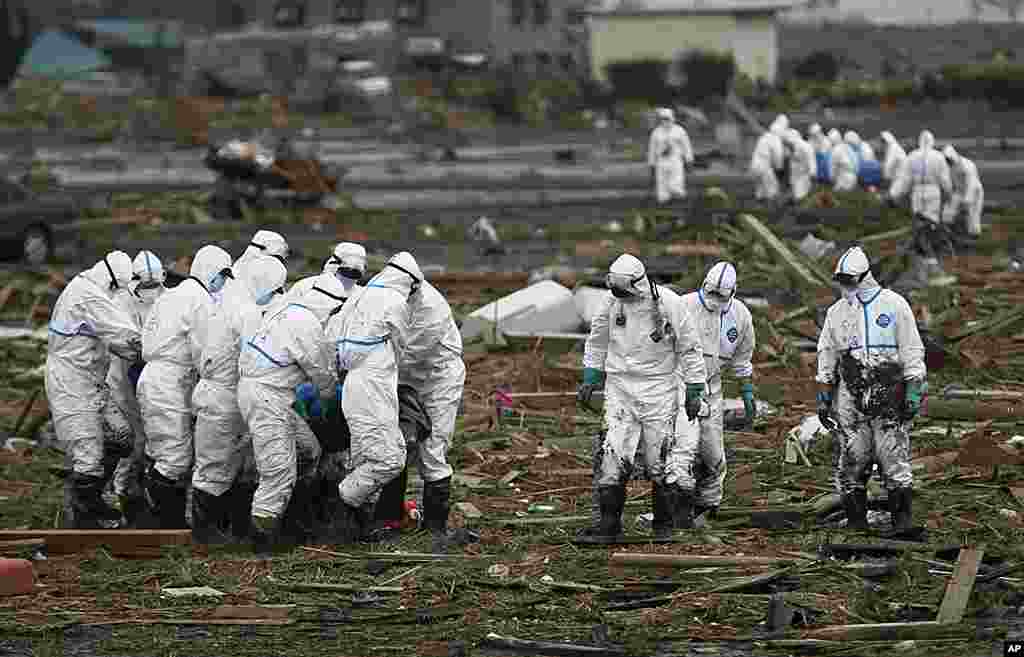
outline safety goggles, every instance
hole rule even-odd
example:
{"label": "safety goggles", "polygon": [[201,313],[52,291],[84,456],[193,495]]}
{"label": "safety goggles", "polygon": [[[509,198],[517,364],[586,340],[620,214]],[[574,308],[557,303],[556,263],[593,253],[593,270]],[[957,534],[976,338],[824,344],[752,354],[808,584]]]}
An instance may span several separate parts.
{"label": "safety goggles", "polygon": [[217,274],[227,279],[233,279],[235,278],[232,271],[230,267],[226,267],[221,270]]}
{"label": "safety goggles", "polygon": [[642,275],[635,277],[627,274],[607,273],[605,282],[608,289],[632,296],[640,293],[640,289],[635,284],[644,279]]}
{"label": "safety goggles", "polygon": [[410,291],[410,297],[419,291],[422,281],[408,270],[394,263],[387,263],[385,267],[392,267],[408,275],[412,280]]}
{"label": "safety goggles", "polygon": [[837,273],[833,276],[833,280],[843,287],[853,287],[860,283],[865,277],[867,272],[862,273],[864,274],[857,275],[845,273]]}
{"label": "safety goggles", "polygon": [[706,285],[703,289],[704,296],[722,303],[726,303],[733,297],[733,291],[725,292],[717,288],[711,288]]}
{"label": "safety goggles", "polygon": [[[269,254],[276,258],[283,264],[287,265],[287,258],[289,257],[290,253],[288,249],[286,249],[283,254]],[[266,253],[268,246],[254,242],[250,242],[250,246],[252,246]]]}

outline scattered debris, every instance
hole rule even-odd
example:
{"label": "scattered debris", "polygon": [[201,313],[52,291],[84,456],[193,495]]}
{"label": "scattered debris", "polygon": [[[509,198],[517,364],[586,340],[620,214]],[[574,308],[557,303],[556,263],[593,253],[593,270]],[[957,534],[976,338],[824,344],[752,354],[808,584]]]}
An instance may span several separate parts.
{"label": "scattered debris", "polygon": [[223,592],[208,586],[203,586],[199,587],[165,588],[161,588],[161,595],[175,598],[190,597],[220,597],[225,595]]}
{"label": "scattered debris", "polygon": [[473,311],[464,321],[461,330],[463,340],[470,341],[480,336],[489,324],[498,331],[507,330],[533,333],[544,332],[572,332],[580,327],[581,322],[574,303],[571,290],[553,281],[542,281]]}
{"label": "scattered debris", "polygon": [[24,539],[44,539],[50,554],[65,554],[79,552],[102,545],[109,546],[114,553],[128,555],[136,552],[140,553],[166,545],[191,545],[191,530],[94,530],[52,529],[50,530],[0,530],[0,541]]}

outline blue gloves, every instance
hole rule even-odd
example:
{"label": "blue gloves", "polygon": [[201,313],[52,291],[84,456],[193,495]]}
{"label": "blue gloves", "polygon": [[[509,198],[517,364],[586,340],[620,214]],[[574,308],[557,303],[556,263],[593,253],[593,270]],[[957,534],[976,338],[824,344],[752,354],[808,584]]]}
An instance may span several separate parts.
{"label": "blue gloves", "polygon": [[743,401],[745,412],[745,419],[748,425],[752,425],[757,414],[757,410],[752,382],[748,381],[744,381],[741,385],[740,390],[740,394]]}
{"label": "blue gloves", "polygon": [[685,397],[685,410],[689,421],[694,421],[698,416],[702,398],[705,388],[705,384],[702,383],[698,384],[686,384]]}
{"label": "blue gloves", "polygon": [[604,385],[605,373],[601,370],[594,368],[584,368],[583,383],[578,390],[577,397],[577,401],[583,405],[589,407],[594,393]]}
{"label": "blue gloves", "polygon": [[323,415],[323,410],[319,396],[316,387],[311,383],[305,382],[295,387],[295,401],[292,408],[301,416],[307,420],[313,418],[319,419]]}
{"label": "blue gloves", "polygon": [[133,390],[137,390],[139,380],[146,363],[140,360],[135,362],[128,367],[127,376]]}

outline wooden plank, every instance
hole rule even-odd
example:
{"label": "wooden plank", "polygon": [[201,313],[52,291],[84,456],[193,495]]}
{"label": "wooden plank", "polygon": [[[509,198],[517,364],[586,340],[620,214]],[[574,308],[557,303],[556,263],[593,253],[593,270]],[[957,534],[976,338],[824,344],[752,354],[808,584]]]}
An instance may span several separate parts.
{"label": "wooden plank", "polygon": [[776,254],[802,281],[815,288],[823,286],[822,281],[808,268],[802,262],[793,251],[781,241],[761,222],[755,217],[749,214],[740,214],[737,219]]}
{"label": "wooden plank", "polygon": [[926,639],[932,639],[937,635],[956,634],[974,632],[974,628],[954,625],[945,625],[935,621],[892,623],[828,626],[809,631],[804,637],[808,639],[818,639],[842,641],[892,641]]}
{"label": "wooden plank", "polygon": [[147,552],[146,548],[157,548],[167,545],[191,545],[191,529],[171,530],[90,530],[50,529],[48,530],[0,530],[0,541],[34,538],[45,540],[48,552],[52,554],[70,554],[103,545],[110,547],[115,553],[130,554],[134,552]]}
{"label": "wooden plank", "polygon": [[713,589],[709,593],[717,594],[733,592],[771,582],[778,579],[791,572],[791,568],[785,568],[749,577],[742,578],[732,582],[724,584]]}
{"label": "wooden plank", "polygon": [[944,624],[955,624],[961,622],[965,613],[984,552],[984,545],[975,547],[964,547],[960,552],[954,573],[949,582],[937,616],[937,622]]}
{"label": "wooden plank", "polygon": [[675,555],[617,552],[612,554],[610,561],[610,565],[629,565],[651,567],[697,568],[712,566],[763,566],[790,563],[794,560],[790,558],[714,555],[710,556],[702,555]]}

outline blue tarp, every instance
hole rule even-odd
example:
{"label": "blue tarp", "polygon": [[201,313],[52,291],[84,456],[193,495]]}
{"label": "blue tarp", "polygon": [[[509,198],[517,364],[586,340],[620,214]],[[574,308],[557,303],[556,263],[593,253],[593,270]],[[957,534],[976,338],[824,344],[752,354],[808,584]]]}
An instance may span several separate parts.
{"label": "blue tarp", "polygon": [[[859,161],[858,176],[860,184],[866,187],[869,186],[879,187],[882,183],[882,178],[881,163],[876,160],[864,160],[857,158]],[[817,182],[824,184],[831,184],[832,182],[830,173],[831,153],[826,153],[816,152],[817,174]]]}
{"label": "blue tarp", "polygon": [[55,30],[46,30],[37,37],[22,61],[18,72],[18,76],[42,76],[60,78],[76,78],[108,67],[112,64],[107,57],[97,50],[85,47],[75,39]]}
{"label": "blue tarp", "polygon": [[[183,43],[182,28],[181,24],[173,21],[164,23],[126,19],[99,19],[82,21],[78,22],[83,26],[91,28],[100,33],[105,33],[113,35],[125,40],[130,44],[142,47],[181,47]],[[161,33],[161,25],[165,27]]]}

